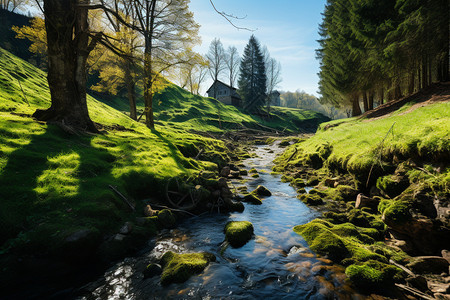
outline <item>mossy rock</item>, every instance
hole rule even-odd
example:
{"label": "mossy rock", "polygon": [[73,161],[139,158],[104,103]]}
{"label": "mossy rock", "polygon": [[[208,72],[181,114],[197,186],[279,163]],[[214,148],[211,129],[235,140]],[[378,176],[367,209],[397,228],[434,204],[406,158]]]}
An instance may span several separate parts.
{"label": "mossy rock", "polygon": [[386,175],[388,176],[379,177],[377,180],[376,187],[382,191],[387,195],[392,198],[393,198],[401,194],[410,184],[410,183],[407,177],[400,176],[394,175]]}
{"label": "mossy rock", "polygon": [[258,173],[258,171],[254,168],[253,168],[249,170],[248,173],[253,174]]}
{"label": "mossy rock", "polygon": [[315,219],[311,222],[307,224],[294,227],[294,231],[298,234],[303,236],[308,243],[311,249],[321,255],[327,255],[331,259],[338,262],[346,257],[350,254],[347,248],[341,238],[330,230],[332,226],[331,224],[327,224],[327,222]]}
{"label": "mossy rock", "polygon": [[297,178],[290,181],[292,186],[296,187],[297,188],[302,188],[307,186],[306,181],[305,183],[304,179],[300,178]]}
{"label": "mossy rock", "polygon": [[324,217],[328,219],[331,223],[338,224],[340,224],[348,222],[348,218],[346,213],[327,212],[325,212],[324,215]]}
{"label": "mossy rock", "polygon": [[388,286],[392,286],[395,281],[401,280],[404,276],[402,270],[394,266],[377,261],[370,260],[362,264],[349,266],[346,270],[346,274],[355,286],[359,289],[367,291],[380,290],[384,290]]}
{"label": "mossy rock", "polygon": [[318,182],[320,182],[318,177],[312,176],[314,177],[310,177],[307,181],[306,185],[309,186],[314,186],[318,184],[320,183]]}
{"label": "mossy rock", "polygon": [[258,178],[261,176],[259,174],[255,173],[250,176],[253,178]]}
{"label": "mossy rock", "polygon": [[296,192],[298,193],[296,194],[306,194],[307,192],[305,188],[303,186],[302,188],[298,188]]}
{"label": "mossy rock", "polygon": [[316,206],[323,205],[324,203],[322,199],[319,195],[315,194],[301,194],[298,198],[303,202],[308,205],[311,206]]}
{"label": "mossy rock", "polygon": [[291,141],[289,140],[285,140],[281,141],[278,145],[280,147],[286,147],[290,145]]}
{"label": "mossy rock", "polygon": [[257,205],[261,205],[262,203],[261,199],[254,194],[250,193],[251,194],[245,194],[242,200],[242,201]]}
{"label": "mossy rock", "polygon": [[231,246],[236,247],[240,247],[244,245],[252,238],[254,230],[252,223],[247,221],[231,221],[226,224],[224,231],[226,239],[230,244]]}
{"label": "mossy rock", "polygon": [[346,185],[339,185],[335,190],[335,192],[338,194],[334,197],[339,197],[346,201],[353,201],[355,200],[358,193],[358,190],[350,186]]}
{"label": "mossy rock", "polygon": [[251,193],[260,196],[271,196],[272,194],[269,189],[268,190],[265,186],[259,185],[258,185],[256,189]]}
{"label": "mossy rock", "polygon": [[386,224],[402,224],[408,221],[412,218],[410,211],[412,205],[410,202],[404,201],[393,201],[384,209],[383,216],[383,220],[384,220]]}
{"label": "mossy rock", "polygon": [[243,212],[245,209],[244,204],[240,202],[234,201],[230,201],[227,205],[228,210],[231,212]]}
{"label": "mossy rock", "polygon": [[163,266],[163,270],[161,276],[161,285],[167,285],[171,283],[180,283],[184,282],[189,279],[192,275],[201,273],[206,267],[210,262],[214,262],[216,259],[214,255],[206,252],[200,253],[177,254],[170,251],[167,251],[161,259],[161,265]]}
{"label": "mossy rock", "polygon": [[309,194],[312,194],[320,196],[322,198],[326,197],[328,195],[324,192],[320,191],[316,189],[311,189],[309,192]]}
{"label": "mossy rock", "polygon": [[356,209],[351,209],[347,214],[347,215],[349,222],[357,226],[362,227],[369,227],[371,226],[370,222],[366,217],[364,213],[360,210]]}
{"label": "mossy rock", "polygon": [[176,224],[176,220],[175,217],[169,209],[163,209],[165,210],[161,210],[158,214],[158,221],[164,229],[165,228],[174,228]]}

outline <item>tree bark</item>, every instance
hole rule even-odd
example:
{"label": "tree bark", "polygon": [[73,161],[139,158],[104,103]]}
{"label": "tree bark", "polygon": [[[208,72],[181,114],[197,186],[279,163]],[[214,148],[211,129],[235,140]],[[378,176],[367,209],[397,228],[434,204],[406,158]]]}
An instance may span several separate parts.
{"label": "tree bark", "polygon": [[398,100],[398,99],[402,98],[402,94],[400,84],[398,83],[396,83],[394,89],[394,100]]}
{"label": "tree bark", "polygon": [[367,93],[365,90],[363,93],[363,100],[364,112],[367,112],[369,109],[368,100]]}
{"label": "tree bark", "polygon": [[382,88],[380,88],[379,95],[379,105],[385,104],[384,103],[384,89]]}
{"label": "tree bark", "polygon": [[125,78],[124,78],[126,85],[127,89],[127,93],[130,107],[130,116],[133,120],[137,120],[136,101],[135,88],[135,84],[133,78],[131,74],[132,64],[130,60],[129,59],[125,59]]}
{"label": "tree bark", "polygon": [[373,110],[374,106],[374,92],[372,91],[369,92],[368,104],[368,108],[369,110]]}
{"label": "tree bark", "polygon": [[359,98],[358,95],[354,95],[352,98],[352,117],[358,116],[362,114],[359,102]]}
{"label": "tree bark", "polygon": [[[88,14],[88,10],[83,8],[79,8],[78,5],[81,0],[44,0],[45,19],[48,47],[48,81],[51,97],[51,107],[45,110],[37,110],[33,115],[37,120],[59,122],[78,130],[97,132],[97,129],[89,116],[86,99],[86,62],[92,47],[89,42]],[[90,0],[84,0],[85,4]]]}
{"label": "tree bark", "polygon": [[411,72],[409,80],[408,90],[408,94],[411,95],[414,93],[415,87],[415,77],[414,72]]}

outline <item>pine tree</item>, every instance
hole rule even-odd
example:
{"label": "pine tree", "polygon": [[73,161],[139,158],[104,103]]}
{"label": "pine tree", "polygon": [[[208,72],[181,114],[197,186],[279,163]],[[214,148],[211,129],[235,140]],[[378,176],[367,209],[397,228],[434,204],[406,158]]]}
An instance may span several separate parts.
{"label": "pine tree", "polygon": [[260,108],[264,106],[266,97],[266,87],[267,79],[265,69],[264,58],[261,51],[260,44],[253,34],[250,38],[249,43],[246,45],[240,67],[240,74],[238,83],[239,91],[244,103],[244,109],[251,112],[257,112]]}

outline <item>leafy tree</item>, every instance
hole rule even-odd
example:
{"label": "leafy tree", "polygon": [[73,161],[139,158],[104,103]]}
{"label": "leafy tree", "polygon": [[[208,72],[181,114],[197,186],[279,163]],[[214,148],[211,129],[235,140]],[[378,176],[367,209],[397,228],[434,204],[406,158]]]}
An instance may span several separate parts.
{"label": "leafy tree", "polygon": [[240,74],[238,83],[239,87],[239,92],[244,102],[244,109],[253,112],[257,112],[262,107],[263,107],[266,100],[266,88],[267,80],[263,54],[262,54],[258,40],[257,40],[253,34],[250,38],[248,43],[245,48],[240,67]]}
{"label": "leafy tree", "polygon": [[47,39],[45,27],[45,23],[44,19],[39,17],[35,17],[30,21],[30,25],[21,27],[15,26],[11,29],[17,33],[16,38],[23,39],[27,39],[32,42],[28,50],[32,53],[36,54],[40,60],[46,63],[47,61]]}
{"label": "leafy tree", "polygon": [[265,59],[266,76],[267,80],[266,89],[267,98],[266,103],[268,115],[270,112],[270,108],[272,99],[272,95],[275,90],[282,80],[281,77],[281,64],[271,57],[268,50],[265,46],[263,51]]}

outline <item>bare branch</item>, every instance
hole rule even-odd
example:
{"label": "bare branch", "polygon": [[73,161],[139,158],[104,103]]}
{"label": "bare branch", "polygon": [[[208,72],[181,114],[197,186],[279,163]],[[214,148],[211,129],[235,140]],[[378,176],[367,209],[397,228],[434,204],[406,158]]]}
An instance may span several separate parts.
{"label": "bare branch", "polygon": [[212,0],[210,0],[210,2],[215,11],[224,18],[234,27],[239,30],[246,30],[252,32],[256,31],[258,29],[251,29],[244,27],[240,27],[234,24],[230,19],[230,18],[237,19],[243,19],[247,17],[240,18],[224,12],[219,11],[215,6]]}

